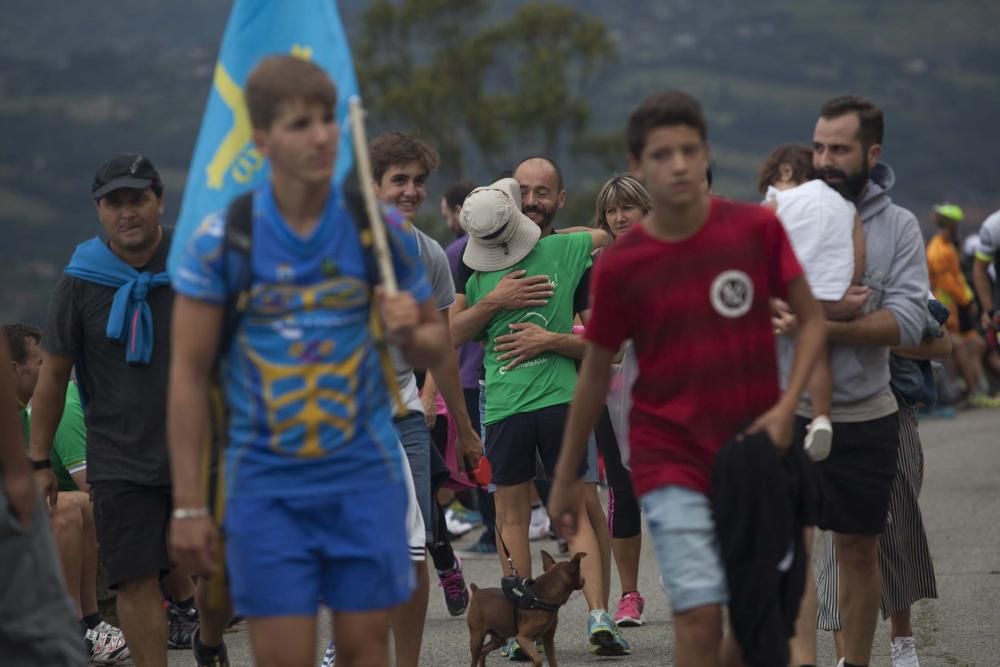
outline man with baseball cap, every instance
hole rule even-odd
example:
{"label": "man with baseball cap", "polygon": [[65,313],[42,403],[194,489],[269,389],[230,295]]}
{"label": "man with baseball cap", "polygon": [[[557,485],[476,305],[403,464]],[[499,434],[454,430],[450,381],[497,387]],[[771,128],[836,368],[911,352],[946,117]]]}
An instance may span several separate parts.
{"label": "man with baseball cap", "polygon": [[[163,611],[159,580],[170,568],[165,537],[171,511],[170,474],[166,446],[166,392],[169,363],[171,310],[174,296],[165,267],[172,232],[159,223],[164,210],[162,180],[147,156],[129,153],[114,157],[98,167],[91,190],[105,239],[98,236],[78,245],[56,288],[42,339],[44,357],[33,401],[30,450],[36,481],[53,507],[57,500],[57,483],[50,464],[53,436],[61,418],[71,371],[75,365],[87,421],[87,482],[91,485],[97,536],[109,585],[117,591],[118,616],[136,666],[166,666],[167,619]],[[181,598],[193,595],[189,580]]]}
{"label": "man with baseball cap", "polygon": [[[577,375],[573,358],[553,348],[527,358],[510,357],[502,347],[510,333],[532,324],[551,334],[571,334],[575,316],[574,294],[594,250],[607,245],[608,235],[600,230],[553,234],[522,212],[522,183],[509,177],[472,191],[463,205],[460,222],[470,237],[462,259],[474,272],[466,284],[466,299],[470,311],[493,294],[506,281],[543,277],[552,295],[496,311],[472,338],[484,342],[486,377],[486,455],[493,469],[498,530],[520,576],[531,576],[528,530],[531,512],[531,488],[539,458],[548,477],[552,476]],[[586,599],[599,618],[588,624],[588,641],[598,655],[620,655],[629,651],[627,644],[620,638],[600,601],[605,597],[599,545],[584,503],[579,503],[581,529],[570,545],[572,552],[586,552],[589,556],[583,561]],[[586,469],[586,461],[581,461],[580,474]]]}

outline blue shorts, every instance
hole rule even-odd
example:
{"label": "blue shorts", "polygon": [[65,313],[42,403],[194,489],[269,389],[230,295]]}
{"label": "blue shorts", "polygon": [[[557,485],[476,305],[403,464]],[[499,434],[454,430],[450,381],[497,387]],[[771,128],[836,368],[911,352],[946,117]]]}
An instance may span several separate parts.
{"label": "blue shorts", "polygon": [[675,614],[708,605],[727,605],[728,591],[717,540],[709,498],[703,494],[684,487],[673,485],[655,489],[639,498],[654,545],[663,585]]}
{"label": "blue shorts", "polygon": [[371,490],[341,494],[287,498],[236,498],[228,500],[225,521],[226,549],[232,597],[237,613],[249,617],[314,615],[321,603],[335,611],[360,612],[390,608],[408,600],[415,586],[415,576],[407,544],[406,517],[407,499],[404,481],[398,480]]}

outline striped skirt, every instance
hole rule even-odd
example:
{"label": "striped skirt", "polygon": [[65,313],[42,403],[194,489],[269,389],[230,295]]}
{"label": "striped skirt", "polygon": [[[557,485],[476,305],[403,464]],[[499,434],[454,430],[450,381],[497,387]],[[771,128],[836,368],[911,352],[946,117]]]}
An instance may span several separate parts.
{"label": "striped skirt", "polygon": [[[881,577],[881,591],[880,606],[884,618],[907,609],[920,599],[937,598],[935,575],[918,501],[924,473],[924,458],[919,436],[916,409],[899,400],[899,443],[897,458],[897,471],[891,490],[887,523],[879,542],[879,561]],[[831,533],[825,531],[823,538],[825,550],[817,566],[818,610],[818,628],[831,631],[841,629],[837,599],[838,580],[836,557]]]}

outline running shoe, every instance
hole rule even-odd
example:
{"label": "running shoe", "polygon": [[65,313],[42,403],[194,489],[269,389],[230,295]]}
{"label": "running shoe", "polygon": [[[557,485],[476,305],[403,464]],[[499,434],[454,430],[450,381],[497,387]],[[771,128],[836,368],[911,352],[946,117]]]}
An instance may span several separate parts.
{"label": "running shoe", "polygon": [[977,393],[969,396],[968,399],[969,404],[978,408],[996,408],[1000,407],[1000,396],[991,396],[984,393]]}
{"label": "running shoe", "polygon": [[460,520],[450,508],[445,511],[445,516],[446,528],[449,534],[456,538],[463,536],[474,528],[473,524]]}
{"label": "running shoe", "polygon": [[475,525],[483,524],[482,517],[480,511],[469,509],[456,498],[447,506],[458,520]]}
{"label": "running shoe", "polygon": [[918,410],[918,416],[929,418],[952,419],[957,416],[957,412],[955,408],[951,406],[934,406],[932,409],[925,406],[921,406]]}
{"label": "running shoe", "polygon": [[637,591],[633,591],[622,596],[615,614],[613,618],[614,622],[620,627],[638,627],[643,625],[644,621],[642,617],[645,602],[643,597]]}
{"label": "running shoe", "polygon": [[212,654],[201,654],[198,649],[199,643],[199,631],[197,628],[192,637],[191,646],[197,667],[230,667],[226,646],[224,642],[221,643],[218,651]]}
{"label": "running shoe", "polygon": [[120,636],[124,636],[121,629],[112,625],[105,620],[103,620],[93,629],[99,633],[97,634],[104,633]]}
{"label": "running shoe", "polygon": [[458,616],[464,613],[469,603],[470,596],[462,573],[461,562],[456,554],[454,567],[445,571],[438,571],[439,582],[444,592],[445,600],[448,611],[451,616]]}
{"label": "running shoe", "polygon": [[191,647],[192,638],[199,625],[198,613],[194,605],[184,610],[170,601],[166,601],[164,605],[167,611],[168,629],[168,649],[186,649]]}
{"label": "running shoe", "polygon": [[588,635],[590,652],[600,656],[619,656],[631,654],[630,646],[625,639],[609,614],[603,610],[593,610],[588,619]]}
{"label": "running shoe", "polygon": [[331,640],[325,652],[321,663],[321,667],[334,667],[336,654],[335,649],[335,642]]}
{"label": "running shoe", "polygon": [[[526,655],[517,642],[516,638],[510,638],[501,649],[501,655],[508,657],[509,661],[522,662],[530,662],[531,659]],[[544,654],[544,648],[541,640],[537,639],[534,641],[536,650],[540,654]]]}
{"label": "running shoe", "polygon": [[540,506],[532,508],[529,529],[529,540],[539,540],[548,538],[551,522],[544,507]]}
{"label": "running shoe", "polygon": [[497,548],[495,542],[489,541],[487,536],[489,531],[484,531],[477,541],[465,548],[458,551],[462,557],[468,559],[477,559],[492,558],[497,555]]}
{"label": "running shoe", "polygon": [[90,665],[117,665],[130,659],[130,653],[124,637],[120,632],[116,633],[97,630],[101,625],[89,630],[85,634],[85,639],[90,655]]}
{"label": "running shoe", "polygon": [[915,642],[913,637],[898,637],[891,642],[891,657],[893,667],[920,667],[915,648]]}

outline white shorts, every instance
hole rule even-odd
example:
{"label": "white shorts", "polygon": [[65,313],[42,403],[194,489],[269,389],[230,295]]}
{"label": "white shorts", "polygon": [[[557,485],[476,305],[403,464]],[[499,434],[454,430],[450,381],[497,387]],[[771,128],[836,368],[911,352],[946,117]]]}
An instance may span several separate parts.
{"label": "white shorts", "polygon": [[397,441],[402,459],[404,476],[408,499],[407,516],[406,520],[409,550],[411,561],[423,563],[426,559],[425,545],[426,541],[425,524],[420,509],[410,468],[406,460],[406,456],[402,444]]}

